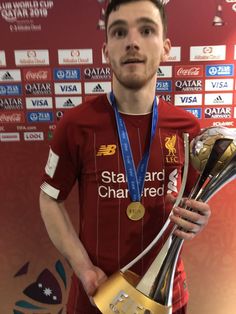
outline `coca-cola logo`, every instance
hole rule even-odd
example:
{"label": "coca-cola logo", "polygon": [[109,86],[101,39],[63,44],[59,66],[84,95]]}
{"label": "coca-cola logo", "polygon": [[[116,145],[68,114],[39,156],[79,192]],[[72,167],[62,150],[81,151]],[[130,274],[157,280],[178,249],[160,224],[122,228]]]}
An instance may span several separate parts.
{"label": "coca-cola logo", "polygon": [[176,66],[175,69],[175,76],[180,77],[202,77],[203,75],[203,66]]}
{"label": "coca-cola logo", "polygon": [[24,122],[24,118],[23,113],[13,113],[7,114],[9,113],[2,113],[4,114],[0,114],[0,122],[3,123],[20,123]]}
{"label": "coca-cola logo", "polygon": [[36,70],[34,69],[24,70],[24,77],[26,81],[44,81],[51,80],[51,75],[50,70],[46,69],[38,69]]}

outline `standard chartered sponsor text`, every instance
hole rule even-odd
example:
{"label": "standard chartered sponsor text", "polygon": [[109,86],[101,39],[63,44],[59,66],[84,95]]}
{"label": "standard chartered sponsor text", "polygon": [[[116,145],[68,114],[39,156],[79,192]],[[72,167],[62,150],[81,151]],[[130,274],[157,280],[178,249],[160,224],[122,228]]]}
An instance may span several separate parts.
{"label": "standard chartered sponsor text", "polygon": [[[107,171],[103,171],[101,175],[101,180],[102,178],[103,185],[100,185],[98,189],[99,196],[102,198],[127,198],[129,197],[129,193],[128,188],[118,188],[118,189],[114,187],[114,184],[125,183],[127,182],[126,176],[122,173],[118,173]],[[160,196],[164,195],[164,170],[163,170],[159,172],[147,172],[145,177],[145,181],[148,182],[152,182],[156,181],[163,182],[158,188],[154,187],[144,187],[142,195],[144,197],[148,197],[146,196],[153,197]]]}

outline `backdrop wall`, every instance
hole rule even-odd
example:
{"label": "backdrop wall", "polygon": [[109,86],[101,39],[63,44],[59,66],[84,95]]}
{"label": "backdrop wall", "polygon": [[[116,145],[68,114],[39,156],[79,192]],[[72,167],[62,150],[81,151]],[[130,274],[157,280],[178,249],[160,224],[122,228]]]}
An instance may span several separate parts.
{"label": "backdrop wall", "polygon": [[[104,40],[103,18],[104,0],[79,0],[37,1],[0,1],[0,163],[1,167],[0,184],[0,214],[1,228],[0,251],[0,314],[30,314],[35,313],[54,314],[65,313],[66,300],[70,283],[71,270],[64,259],[58,253],[49,240],[39,214],[38,199],[39,188],[42,172],[46,161],[51,138],[57,122],[68,108],[78,105],[85,99],[111,90],[111,74],[108,65],[103,62],[101,47]],[[157,94],[197,116],[200,120],[202,127],[222,125],[235,128],[236,124],[236,92],[235,83],[236,51],[236,4],[234,0],[170,0],[167,4],[169,20],[169,35],[173,46],[169,60],[158,69]],[[189,314],[220,314],[225,313],[234,314],[236,303],[236,273],[235,269],[236,249],[236,232],[234,227],[236,218],[234,198],[235,182],[232,182],[210,200],[213,212],[208,228],[196,239],[184,245],[184,255],[190,291]],[[67,203],[73,223],[77,229],[79,216],[74,205],[77,196],[74,190]],[[224,25],[219,27],[213,26],[212,21],[216,15],[222,15]],[[48,287],[53,287],[53,295]]]}

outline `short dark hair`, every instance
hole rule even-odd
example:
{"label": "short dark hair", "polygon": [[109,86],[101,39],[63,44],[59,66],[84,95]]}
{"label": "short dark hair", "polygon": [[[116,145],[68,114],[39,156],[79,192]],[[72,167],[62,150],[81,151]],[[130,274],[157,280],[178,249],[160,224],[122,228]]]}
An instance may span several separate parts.
{"label": "short dark hair", "polygon": [[[107,29],[108,19],[112,11],[115,11],[119,5],[125,4],[128,3],[140,1],[141,0],[109,0],[108,3],[105,14],[105,28],[107,32]],[[161,1],[162,0],[147,0],[153,3],[159,10],[163,27],[163,34],[164,38],[166,37],[167,33],[167,18],[164,5]]]}

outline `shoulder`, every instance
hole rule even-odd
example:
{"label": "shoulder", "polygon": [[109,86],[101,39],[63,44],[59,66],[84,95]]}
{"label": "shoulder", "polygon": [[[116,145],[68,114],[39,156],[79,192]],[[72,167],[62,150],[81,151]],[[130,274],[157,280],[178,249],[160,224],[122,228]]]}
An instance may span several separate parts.
{"label": "shoulder", "polygon": [[200,131],[200,125],[198,120],[194,115],[183,109],[179,107],[177,107],[172,104],[167,102],[160,98],[159,101],[159,126],[162,128],[178,129],[181,132],[189,132],[191,137],[196,136]]}

